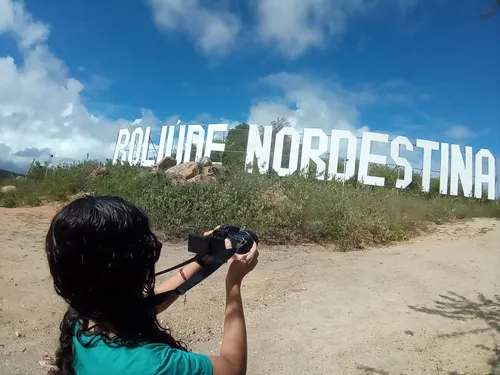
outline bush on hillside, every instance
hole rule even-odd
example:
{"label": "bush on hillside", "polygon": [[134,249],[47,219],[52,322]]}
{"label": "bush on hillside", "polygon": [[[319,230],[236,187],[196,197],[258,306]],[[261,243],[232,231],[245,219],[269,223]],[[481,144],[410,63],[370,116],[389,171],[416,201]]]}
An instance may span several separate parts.
{"label": "bush on hillside", "polygon": [[201,232],[223,223],[235,224],[256,230],[265,241],[272,244],[311,241],[332,242],[344,249],[404,240],[412,236],[429,223],[438,223],[470,217],[500,217],[500,205],[491,201],[426,194],[410,190],[406,191],[338,183],[333,181],[318,181],[312,176],[295,175],[283,177],[235,172],[221,182],[174,185],[168,181],[164,174],[152,173],[150,169],[137,166],[105,164],[109,172],[98,178],[90,178],[91,172],[101,165],[95,161],[77,164],[63,165],[46,170],[40,165],[36,166],[23,181],[10,181],[18,187],[15,197],[0,197],[0,205],[8,207],[19,205],[39,205],[47,201],[63,201],[87,194],[98,195],[118,195],[133,202],[144,209],[150,217],[155,228],[171,239],[185,239],[189,232]]}

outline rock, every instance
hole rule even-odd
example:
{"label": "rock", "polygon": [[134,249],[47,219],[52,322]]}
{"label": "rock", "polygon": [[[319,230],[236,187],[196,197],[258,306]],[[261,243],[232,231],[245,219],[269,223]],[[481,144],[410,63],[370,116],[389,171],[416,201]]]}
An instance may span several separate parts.
{"label": "rock", "polygon": [[53,356],[47,353],[46,352],[43,356],[43,360],[47,362],[48,364],[55,365],[55,361],[53,357],[51,357]]}
{"label": "rock", "polygon": [[201,164],[197,162],[186,162],[177,165],[169,169],[165,172],[166,176],[170,179],[180,179],[186,181],[198,175],[201,171]]}
{"label": "rock", "polygon": [[214,164],[211,166],[217,170],[216,174],[221,176],[226,175],[228,174],[228,170],[221,164]]}
{"label": "rock", "polygon": [[16,179],[18,181],[24,181],[25,180],[25,176],[17,176]]}
{"label": "rock", "polygon": [[209,176],[218,175],[219,173],[219,169],[213,166],[204,166],[206,167],[202,167],[202,172],[200,173],[204,176]]}
{"label": "rock", "polygon": [[98,167],[100,168],[96,168],[91,174],[90,177],[93,178],[97,178],[105,175],[108,173],[108,169],[105,167]]}
{"label": "rock", "polygon": [[55,366],[47,361],[43,361],[43,360],[38,362],[40,366],[44,368],[51,369]]}
{"label": "rock", "polygon": [[8,185],[1,188],[0,191],[3,194],[15,194],[17,189],[16,186],[10,185]]}
{"label": "rock", "polygon": [[201,158],[200,163],[202,167],[203,169],[203,167],[207,167],[212,165],[212,161],[211,160],[208,156],[205,156]]}
{"label": "rock", "polygon": [[187,182],[200,182],[204,180],[204,176],[200,174],[201,175],[197,175],[187,180]]}
{"label": "rock", "polygon": [[200,174],[186,181],[189,182],[212,182],[217,181],[217,178],[214,176],[209,176],[211,175],[205,176],[201,174]]}
{"label": "rock", "polygon": [[164,171],[168,170],[173,167],[177,165],[177,160],[174,158],[170,156],[165,156],[160,162],[156,164],[153,168],[158,171]]}

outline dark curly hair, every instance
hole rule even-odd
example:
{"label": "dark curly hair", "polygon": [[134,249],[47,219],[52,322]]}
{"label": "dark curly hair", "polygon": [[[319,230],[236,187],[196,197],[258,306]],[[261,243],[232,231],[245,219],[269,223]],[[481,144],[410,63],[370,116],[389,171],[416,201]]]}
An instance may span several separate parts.
{"label": "dark curly hair", "polygon": [[[181,350],[187,350],[184,344],[173,339],[169,331],[161,327],[157,319],[157,311],[148,299],[154,294],[155,278],[155,264],[159,258],[161,250],[161,243],[150,229],[148,217],[136,206],[118,197],[103,196],[80,198],[66,205],[53,218],[46,237],[45,250],[55,290],[69,305],[60,325],[59,347],[56,352],[56,375],[73,375],[73,337],[76,335],[82,345],[91,345],[92,341],[85,343],[80,339],[82,334],[91,333],[98,334],[107,342],[133,347],[145,342],[164,343]],[[89,327],[91,321],[96,325]]]}

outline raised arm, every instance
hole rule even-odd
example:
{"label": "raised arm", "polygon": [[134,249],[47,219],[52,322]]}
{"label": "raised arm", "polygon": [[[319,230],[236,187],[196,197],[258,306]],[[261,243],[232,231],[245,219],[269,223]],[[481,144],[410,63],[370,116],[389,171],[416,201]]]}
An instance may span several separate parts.
{"label": "raised arm", "polygon": [[246,374],[247,368],[247,334],[241,294],[241,284],[244,277],[247,274],[257,265],[259,254],[257,250],[257,246],[255,244],[248,254],[241,256],[236,256],[230,260],[228,272],[226,278],[226,304],[223,339],[221,349],[219,356],[210,356],[213,367],[213,375],[242,375]]}
{"label": "raised arm", "polygon": [[[252,248],[246,255],[234,255],[228,262],[228,270],[225,283],[226,291],[226,301],[224,325],[224,331],[221,349],[219,356],[209,356],[213,368],[212,375],[242,375],[246,374],[247,368],[247,334],[241,292],[242,281],[245,276],[254,269],[258,262],[259,253],[255,242]],[[154,289],[158,293],[174,289],[184,282],[183,275],[188,279],[202,267],[197,263],[192,263],[183,268],[183,273],[178,272]],[[158,312],[162,312],[175,301],[178,297],[173,297],[172,299],[162,304],[157,307]],[[226,240],[226,248],[231,248],[230,240]],[[213,232],[205,232],[206,236]],[[210,261],[208,258],[203,261]]]}

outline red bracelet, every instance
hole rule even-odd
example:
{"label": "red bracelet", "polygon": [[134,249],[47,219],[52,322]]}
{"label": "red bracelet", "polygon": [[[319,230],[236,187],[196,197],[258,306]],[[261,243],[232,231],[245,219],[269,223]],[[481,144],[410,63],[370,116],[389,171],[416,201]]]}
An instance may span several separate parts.
{"label": "red bracelet", "polygon": [[185,282],[187,279],[183,271],[183,269],[182,267],[179,271],[181,275],[181,276]]}

